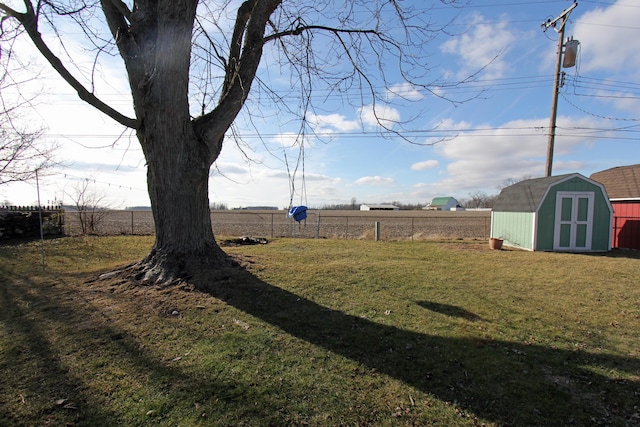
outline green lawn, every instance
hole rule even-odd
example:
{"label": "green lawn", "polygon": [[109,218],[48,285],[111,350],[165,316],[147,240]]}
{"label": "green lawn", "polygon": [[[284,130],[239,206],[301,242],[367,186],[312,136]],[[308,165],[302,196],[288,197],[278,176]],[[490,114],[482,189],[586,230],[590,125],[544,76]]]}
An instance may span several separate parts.
{"label": "green lawn", "polygon": [[210,284],[210,293],[199,292],[187,283],[170,288],[140,287],[124,282],[94,280],[102,273],[141,258],[153,244],[150,237],[56,238],[45,242],[46,270],[42,266],[40,242],[1,245],[0,253],[0,426],[111,426],[224,426],[561,425],[640,425],[640,253],[619,251],[594,255],[491,251],[485,241],[435,241],[391,242],[283,239],[257,246],[225,247],[251,272]]}

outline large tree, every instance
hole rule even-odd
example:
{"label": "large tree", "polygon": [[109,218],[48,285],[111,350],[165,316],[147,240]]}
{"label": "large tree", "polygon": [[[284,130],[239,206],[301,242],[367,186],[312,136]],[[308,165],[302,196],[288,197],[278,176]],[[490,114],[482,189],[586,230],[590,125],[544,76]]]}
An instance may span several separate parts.
{"label": "large tree", "polygon": [[[358,87],[362,97],[375,106],[384,98],[384,90],[397,83],[411,83],[431,92],[432,86],[424,79],[428,70],[425,46],[441,29],[428,22],[429,12],[423,2],[416,2],[420,10],[403,7],[404,1],[272,0],[124,0],[0,0],[4,39],[26,33],[38,50],[64,80],[76,90],[79,97],[124,126],[134,129],[146,159],[148,188],[155,222],[156,240],[150,254],[135,267],[141,279],[157,282],[171,281],[191,274],[204,265],[222,267],[224,257],[214,238],[209,212],[208,183],[210,168],[219,155],[227,133],[245,104],[253,84],[261,84],[262,93],[272,102],[282,102],[282,97],[257,75],[265,48],[296,76],[302,102],[293,106],[283,102],[281,106],[297,113],[303,123],[311,101],[310,92],[316,83],[339,93]],[[90,39],[96,51],[96,63],[115,45],[126,69],[135,114],[132,118],[106,104],[54,51],[65,52],[65,34],[82,34]],[[82,27],[82,32],[73,32],[61,23],[64,18]],[[386,69],[394,66],[397,80],[386,79]],[[377,115],[382,126],[394,127],[383,117]],[[193,114],[195,104],[202,108]],[[442,0],[447,5],[454,0]]]}

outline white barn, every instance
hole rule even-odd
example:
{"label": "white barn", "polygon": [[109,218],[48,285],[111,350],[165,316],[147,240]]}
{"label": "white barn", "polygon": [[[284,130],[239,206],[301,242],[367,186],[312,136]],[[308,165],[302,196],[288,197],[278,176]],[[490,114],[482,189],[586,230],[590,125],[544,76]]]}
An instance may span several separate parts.
{"label": "white barn", "polygon": [[363,211],[385,210],[396,211],[400,208],[394,205],[371,204],[371,205],[366,204],[362,204],[361,206],[360,204],[360,210]]}

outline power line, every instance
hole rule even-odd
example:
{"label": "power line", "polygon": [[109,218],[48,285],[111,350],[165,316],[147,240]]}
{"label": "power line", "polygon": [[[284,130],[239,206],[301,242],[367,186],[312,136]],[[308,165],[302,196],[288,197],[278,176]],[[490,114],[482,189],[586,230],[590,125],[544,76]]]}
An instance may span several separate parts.
{"label": "power line", "polygon": [[[69,179],[75,181],[86,181],[91,183],[104,185],[108,187],[112,187],[126,190],[147,192],[147,189],[142,189],[135,187],[127,185],[117,184],[112,182],[108,182],[94,179],[95,178],[82,177],[69,173],[64,173],[62,174],[65,179]],[[112,173],[118,175],[117,171],[111,172]]]}
{"label": "power line", "polygon": [[609,2],[590,0],[581,0],[582,3],[588,3],[601,5],[610,6],[624,7],[635,8],[640,8],[640,5],[622,4],[621,4],[617,2]]}
{"label": "power line", "polygon": [[[493,92],[513,90],[533,89],[549,85],[552,75],[546,74],[500,78],[472,80],[460,83],[454,82],[434,82],[430,88],[443,90],[451,94],[461,94],[473,92]],[[620,81],[582,76],[574,76],[566,75],[565,85],[570,85],[578,88],[601,91],[617,90],[621,92],[625,91],[640,92],[640,83]],[[344,100],[352,96],[360,98],[360,93],[356,90],[338,93],[330,88],[324,89],[314,89],[311,98],[324,101],[331,100]],[[405,90],[393,89],[396,96],[408,96],[418,91],[423,97],[429,96],[430,92],[414,87],[410,87]],[[60,96],[64,104],[82,104],[85,102],[69,94]],[[296,98],[296,93],[288,91],[275,92],[292,101]],[[373,86],[373,90],[383,93],[393,87]],[[119,95],[112,94],[102,94],[103,98]]]}
{"label": "power line", "polygon": [[578,106],[574,103],[569,100],[565,94],[561,94],[564,100],[570,105],[576,109],[588,115],[599,118],[610,120],[619,121],[623,121],[640,122],[640,119],[634,118],[615,118],[610,116],[606,116],[591,112],[585,109]]}
{"label": "power line", "polygon": [[[398,131],[384,131],[380,132],[374,131],[342,132],[316,132],[312,135],[322,138],[330,139],[333,137],[352,139],[378,137],[394,138],[421,137],[445,137],[455,135],[459,135],[505,137],[519,137],[537,135],[543,135],[546,130],[545,126],[499,127],[488,127],[480,127],[463,129],[449,128],[418,129]],[[281,136],[281,133],[258,133],[248,132],[246,133],[238,133],[237,136],[243,139],[262,139],[275,138]],[[630,130],[623,128],[575,127],[566,129],[599,132],[609,131],[626,132],[640,132],[640,130]],[[91,135],[83,135],[83,137],[91,138]],[[631,121],[640,121],[640,119],[632,119]]]}

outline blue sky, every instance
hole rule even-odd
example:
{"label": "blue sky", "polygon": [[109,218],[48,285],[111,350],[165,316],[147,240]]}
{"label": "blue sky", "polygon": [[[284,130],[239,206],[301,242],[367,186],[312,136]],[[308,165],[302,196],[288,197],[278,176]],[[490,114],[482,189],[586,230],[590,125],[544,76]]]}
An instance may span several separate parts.
{"label": "blue sky", "polygon": [[[497,193],[506,180],[544,176],[558,33],[551,29],[543,31],[540,24],[559,15],[574,2],[565,0],[543,1],[472,0],[462,8],[448,28],[450,35],[442,35],[428,44],[432,54],[427,65],[434,81],[457,82],[482,69],[472,80],[453,87],[437,88],[437,93],[451,99],[471,99],[458,105],[406,84],[396,75],[384,104],[377,104],[379,118],[403,122],[403,131],[390,126],[410,141],[383,130],[371,117],[371,105],[367,99],[359,105],[319,90],[312,96],[316,107],[307,117],[308,127],[317,135],[304,138],[304,161],[293,174],[301,152],[295,136],[300,126],[298,118],[262,107],[258,114],[242,114],[235,130],[243,138],[240,146],[229,139],[211,173],[210,200],[232,208],[261,205],[288,207],[290,202],[314,207],[356,201],[363,203],[403,202],[427,204],[433,197],[448,196],[464,199],[474,192]],[[577,172],[587,176],[596,171],[640,162],[639,124],[640,98],[640,8],[633,0],[583,1],[571,13],[565,32],[581,42],[576,66],[568,69],[559,99],[553,167],[553,175]],[[144,159],[133,135],[85,105],[53,75],[43,71],[32,90],[40,94],[35,111],[29,115],[29,122],[46,128],[46,139],[60,144],[58,158],[65,164],[41,179],[41,201],[70,201],[79,182],[86,179],[109,207],[117,208],[150,204],[146,192]],[[131,111],[126,82],[119,65],[102,67],[104,81],[99,88],[104,99],[129,115]],[[0,199],[16,204],[33,204],[37,199],[35,184],[22,184],[0,189]],[[279,67],[267,53],[260,74],[272,78],[276,87],[287,82],[278,80]],[[438,5],[429,11],[432,21],[446,23],[453,15],[451,10]]]}

